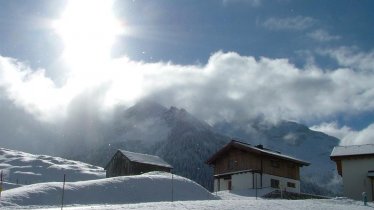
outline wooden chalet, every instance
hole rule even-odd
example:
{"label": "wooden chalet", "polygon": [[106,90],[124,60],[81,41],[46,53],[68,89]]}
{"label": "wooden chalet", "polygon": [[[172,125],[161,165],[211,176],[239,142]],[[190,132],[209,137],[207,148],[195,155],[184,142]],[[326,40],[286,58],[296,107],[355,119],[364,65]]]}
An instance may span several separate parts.
{"label": "wooden chalet", "polygon": [[172,166],[159,157],[157,156],[145,154],[138,153],[122,150],[118,150],[114,155],[109,162],[105,167],[106,173],[106,177],[124,176],[129,175],[137,175],[152,171],[160,171],[171,172]]}
{"label": "wooden chalet", "polygon": [[232,140],[207,160],[206,163],[214,167],[214,191],[227,190],[252,189],[271,188],[281,188],[285,190],[298,193],[300,192],[300,167],[310,165],[310,163],[304,161],[287,155],[282,154],[279,152],[267,149],[260,145],[255,146],[235,140]]}

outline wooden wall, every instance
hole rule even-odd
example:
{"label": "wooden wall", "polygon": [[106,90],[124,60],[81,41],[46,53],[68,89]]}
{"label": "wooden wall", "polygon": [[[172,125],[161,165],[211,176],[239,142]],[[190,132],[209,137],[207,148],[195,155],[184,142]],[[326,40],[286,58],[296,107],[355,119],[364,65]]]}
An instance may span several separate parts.
{"label": "wooden wall", "polygon": [[258,154],[245,152],[238,149],[232,149],[216,161],[214,168],[214,174],[219,174],[232,172],[244,170],[259,170],[267,174],[289,178],[299,180],[299,165],[289,161],[273,157],[260,155]]}
{"label": "wooden wall", "polygon": [[127,175],[137,175],[148,172],[153,171],[161,171],[170,172],[170,168],[165,167],[139,163],[135,162],[132,162],[121,153],[118,151],[113,157],[106,169],[106,177],[124,176]]}

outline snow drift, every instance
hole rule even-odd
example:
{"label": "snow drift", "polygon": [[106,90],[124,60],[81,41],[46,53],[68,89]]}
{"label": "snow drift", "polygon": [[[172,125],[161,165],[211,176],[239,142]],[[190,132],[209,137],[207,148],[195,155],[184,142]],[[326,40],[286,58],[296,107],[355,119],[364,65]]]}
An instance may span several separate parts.
{"label": "snow drift", "polygon": [[36,155],[18,151],[0,148],[0,170],[3,171],[5,181],[10,183],[4,186],[4,190],[18,186],[17,184],[29,184],[45,182],[62,181],[63,179],[63,174],[66,174],[69,181],[79,181],[104,178],[105,176],[105,172],[103,168],[77,161],[68,160],[62,158],[44,155]]}
{"label": "snow drift", "polygon": [[[188,179],[168,173],[160,172],[152,172],[141,175],[116,177],[103,179],[85,181],[71,182],[67,182],[65,186],[64,205],[83,204],[116,204],[165,201],[199,200],[204,200],[215,199],[216,197],[196,183]],[[25,186],[9,190],[3,192],[1,205],[6,206],[31,206],[29,205],[42,206],[44,205],[51,206],[61,205],[62,189],[63,184],[60,182],[52,182],[48,183],[42,183]]]}

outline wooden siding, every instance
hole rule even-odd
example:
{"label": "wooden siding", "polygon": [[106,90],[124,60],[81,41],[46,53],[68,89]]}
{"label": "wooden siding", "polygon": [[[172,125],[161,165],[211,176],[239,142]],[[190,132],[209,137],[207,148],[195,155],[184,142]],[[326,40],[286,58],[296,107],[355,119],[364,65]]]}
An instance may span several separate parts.
{"label": "wooden siding", "polygon": [[171,169],[166,167],[159,166],[148,164],[133,162],[132,162],[127,158],[122,153],[118,151],[113,157],[109,163],[108,164],[106,170],[106,177],[124,176],[127,175],[137,175],[148,172],[155,171],[161,171],[170,172]]}
{"label": "wooden siding", "polygon": [[298,180],[300,179],[299,174],[299,165],[293,162],[285,160],[267,156],[251,153],[245,152],[238,149],[232,149],[223,156],[215,161],[214,172],[215,175],[220,174],[233,172],[247,170],[257,170],[267,174]]}

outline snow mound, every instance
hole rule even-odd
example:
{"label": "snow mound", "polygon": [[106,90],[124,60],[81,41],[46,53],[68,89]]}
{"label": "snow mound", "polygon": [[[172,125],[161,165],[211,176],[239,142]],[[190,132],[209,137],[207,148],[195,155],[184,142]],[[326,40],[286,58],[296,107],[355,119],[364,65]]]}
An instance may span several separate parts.
{"label": "snow mound", "polygon": [[[16,184],[29,184],[45,182],[62,181],[63,179],[63,174],[66,174],[69,181],[79,181],[104,178],[105,176],[105,172],[103,168],[76,161],[69,160],[61,158],[44,155],[35,155],[23,152],[1,148],[0,149],[0,169],[4,174],[4,178],[6,182]],[[4,189],[10,189],[5,186],[4,185]],[[12,185],[13,187],[18,185]]]}
{"label": "snow mound", "polygon": [[230,190],[220,191],[216,192],[216,194],[220,199],[225,200],[237,200],[256,199],[262,199],[261,197],[275,190],[272,188],[264,188],[262,189],[256,189],[258,190],[252,189],[248,189],[234,190],[228,191]]}
{"label": "snow mound", "polygon": [[[205,189],[196,183],[183,177],[159,172],[161,173],[150,173],[134,176],[125,176],[86,181],[70,182],[65,183],[64,204],[68,205],[111,204],[124,204],[129,203],[152,202],[168,201],[199,200],[209,200],[217,198]],[[1,205],[6,206],[56,206],[61,205],[62,189],[62,182],[51,182],[49,183],[42,183],[25,186],[5,191],[2,196]]]}

